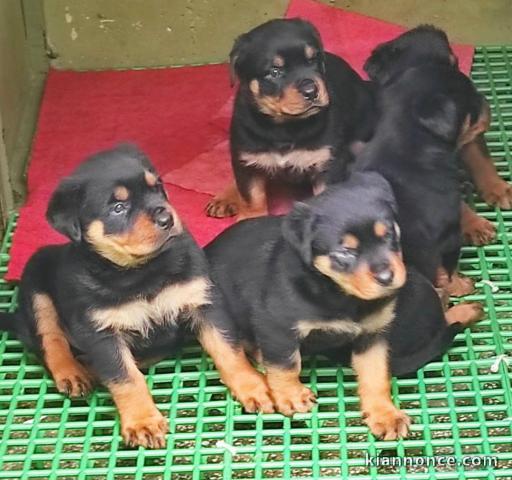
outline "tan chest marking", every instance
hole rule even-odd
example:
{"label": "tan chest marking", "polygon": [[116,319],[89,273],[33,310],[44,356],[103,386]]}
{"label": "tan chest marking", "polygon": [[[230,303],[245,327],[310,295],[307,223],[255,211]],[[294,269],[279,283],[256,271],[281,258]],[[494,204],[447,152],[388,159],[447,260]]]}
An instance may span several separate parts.
{"label": "tan chest marking", "polygon": [[190,311],[202,305],[210,303],[209,296],[209,283],[205,278],[199,277],[184,283],[171,285],[165,288],[151,300],[138,299],[113,307],[92,310],[92,319],[100,330],[108,329],[137,332],[144,336],[148,335],[153,326],[158,325],[175,323],[179,314],[185,311]]}
{"label": "tan chest marking", "polygon": [[242,153],[239,158],[246,166],[254,166],[265,170],[269,172],[274,172],[280,169],[289,168],[300,173],[312,169],[319,169],[331,159],[331,150],[328,146],[315,150],[306,150],[300,149],[291,151],[283,154],[276,152],[252,153]]}
{"label": "tan chest marking", "polygon": [[365,317],[359,322],[355,322],[349,319],[329,320],[320,321],[304,320],[299,321],[296,329],[301,338],[305,338],[314,330],[318,330],[335,334],[347,334],[353,336],[358,336],[365,333],[373,333],[383,329],[393,321],[396,301],[394,300],[380,310]]}

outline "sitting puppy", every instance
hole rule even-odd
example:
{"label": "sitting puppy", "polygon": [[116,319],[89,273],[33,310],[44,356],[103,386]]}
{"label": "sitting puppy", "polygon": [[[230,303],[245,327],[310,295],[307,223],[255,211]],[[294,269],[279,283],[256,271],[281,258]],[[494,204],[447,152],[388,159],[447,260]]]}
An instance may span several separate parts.
{"label": "sitting puppy", "polygon": [[308,22],[297,19],[278,19],[262,24],[237,39],[230,56],[233,76],[238,77],[240,84],[236,97],[230,132],[232,166],[236,183],[212,200],[206,207],[207,214],[216,218],[238,214],[238,219],[267,215],[267,189],[271,180],[281,184],[304,184],[316,194],[322,191],[327,183],[343,179],[347,162],[352,158],[349,148],[352,142],[368,140],[372,127],[372,94],[368,86],[344,60],[324,51],[318,31]]}
{"label": "sitting puppy", "polygon": [[[391,83],[402,73],[409,68],[423,65],[432,64],[457,67],[459,63],[450,46],[446,34],[441,30],[429,25],[422,25],[403,34],[391,41],[382,44],[375,48],[364,67],[371,80],[381,87]],[[490,111],[485,105],[478,120],[473,124],[471,129],[461,143],[461,156],[466,166],[469,170],[481,195],[487,203],[505,208],[512,208],[512,186],[499,177],[491,157],[487,149],[483,132],[489,128],[490,120]],[[462,227],[465,238],[472,243],[477,245],[490,242],[494,237],[495,231],[492,223],[473,212],[466,203],[462,203]]]}
{"label": "sitting puppy", "polygon": [[36,252],[27,264],[21,280],[18,312],[14,314],[0,314],[0,328],[12,331],[31,348],[40,353],[60,392],[75,396],[86,395],[91,388],[93,379],[108,387],[119,410],[122,434],[126,443],[133,446],[164,447],[168,423],[156,407],[137,363],[162,357],[171,353],[181,336],[180,331],[188,322],[196,322],[202,317],[202,309],[210,303],[206,260],[169,203],[163,186],[148,158],[134,147],[122,146],[90,156],[73,174],[62,181],[50,200],[47,216],[51,226],[71,239],[70,243],[45,247]]}
{"label": "sitting puppy", "polygon": [[473,283],[454,274],[458,261],[462,240],[460,225],[461,196],[459,190],[457,166],[457,148],[480,129],[481,119],[487,110],[487,104],[468,78],[451,66],[429,64],[407,69],[388,84],[380,88],[379,95],[380,119],[373,137],[358,157],[354,165],[356,171],[378,171],[390,182],[397,200],[405,264],[413,266],[431,282],[446,289],[451,295],[462,295],[472,292]]}
{"label": "sitting puppy", "polygon": [[[277,410],[286,415],[311,410],[315,400],[314,394],[300,382],[301,359],[300,348],[311,336],[321,332],[327,337],[324,344],[351,345],[352,364],[358,376],[361,408],[372,432],[389,440],[407,434],[410,421],[407,415],[396,408],[391,400],[386,330],[393,321],[397,291],[404,284],[406,273],[401,257],[394,197],[388,184],[378,173],[353,174],[347,182],[332,188],[305,203],[297,203],[291,212],[285,217],[266,217],[238,223],[224,232],[205,249],[211,268],[212,279],[223,294],[224,302],[215,316],[211,317],[210,336],[215,334],[231,344],[233,349],[239,351],[244,347],[265,366],[267,382]],[[245,379],[234,367],[227,384],[232,388]]]}

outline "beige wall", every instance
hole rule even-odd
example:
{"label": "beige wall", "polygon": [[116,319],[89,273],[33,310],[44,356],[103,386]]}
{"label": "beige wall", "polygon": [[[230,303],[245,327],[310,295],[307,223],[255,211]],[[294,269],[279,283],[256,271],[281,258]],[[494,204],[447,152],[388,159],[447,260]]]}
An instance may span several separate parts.
{"label": "beige wall", "polygon": [[96,0],[44,0],[48,41],[55,57],[54,66],[79,69],[170,65],[225,61],[234,37],[254,25],[283,14],[287,0],[260,1],[248,0],[128,0],[122,1]]}

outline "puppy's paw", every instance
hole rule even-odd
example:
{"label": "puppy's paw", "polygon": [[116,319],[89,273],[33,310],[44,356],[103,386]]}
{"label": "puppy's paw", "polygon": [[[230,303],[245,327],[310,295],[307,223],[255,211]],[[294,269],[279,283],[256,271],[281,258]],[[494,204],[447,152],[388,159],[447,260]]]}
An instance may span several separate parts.
{"label": "puppy's paw", "polygon": [[446,321],[449,325],[457,323],[464,325],[466,327],[482,319],[484,315],[483,305],[477,302],[467,302],[458,304],[448,309],[445,315]]}
{"label": "puppy's paw", "polygon": [[488,220],[475,214],[462,223],[462,230],[465,242],[469,244],[479,246],[489,244],[495,239],[496,231],[495,226]]}
{"label": "puppy's paw", "polygon": [[363,412],[363,417],[373,435],[384,440],[395,440],[399,438],[404,438],[408,435],[411,422],[410,417],[404,412],[393,406],[384,408],[379,407]]}
{"label": "puppy's paw", "polygon": [[286,416],[293,416],[294,413],[305,413],[310,411],[316,403],[316,396],[310,389],[300,383],[297,387],[290,388],[284,391],[273,391],[272,393],[276,408],[279,412]]}
{"label": "puppy's paw", "polygon": [[493,206],[498,206],[503,209],[512,209],[512,185],[501,178],[482,186],[480,193],[486,203]]}
{"label": "puppy's paw", "polygon": [[164,448],[166,444],[166,434],[169,430],[167,419],[157,410],[155,409],[153,413],[145,416],[138,416],[122,419],[121,431],[124,442],[131,447],[136,447],[141,446],[147,448]]}
{"label": "puppy's paw", "polygon": [[250,413],[254,413],[258,412],[265,413],[272,413],[275,411],[273,402],[267,385],[262,375],[258,374],[258,377],[254,376],[254,378],[246,379],[242,382],[239,382],[236,386],[232,386],[232,394],[243,406],[246,411]]}
{"label": "puppy's paw", "polygon": [[206,206],[205,209],[207,216],[217,218],[222,218],[229,217],[237,215],[239,208],[238,202],[231,198],[227,198],[220,195],[211,199]]}
{"label": "puppy's paw", "polygon": [[454,273],[451,278],[447,285],[444,287],[450,296],[458,297],[468,295],[474,292],[474,282],[470,278],[461,276],[457,273]]}
{"label": "puppy's paw", "polygon": [[68,364],[61,368],[56,372],[54,372],[54,380],[58,391],[70,397],[84,397],[88,395],[92,389],[93,382],[91,377],[87,370],[77,362]]}

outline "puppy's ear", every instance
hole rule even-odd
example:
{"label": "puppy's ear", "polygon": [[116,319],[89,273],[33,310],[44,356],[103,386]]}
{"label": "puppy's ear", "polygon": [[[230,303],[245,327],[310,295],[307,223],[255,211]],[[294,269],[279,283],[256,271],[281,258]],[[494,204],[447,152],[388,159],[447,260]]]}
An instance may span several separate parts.
{"label": "puppy's ear", "polygon": [[282,233],[287,242],[298,252],[305,263],[310,264],[312,260],[312,252],[313,230],[317,217],[309,205],[301,202],[296,202],[291,212],[285,218],[282,227]]}
{"label": "puppy's ear", "polygon": [[421,99],[414,104],[414,114],[419,124],[429,131],[435,136],[443,140],[450,142],[455,141],[458,135],[457,114],[457,108],[455,102],[445,95],[441,94],[436,94],[431,97]]}
{"label": "puppy's ear", "polygon": [[79,212],[82,199],[82,189],[78,183],[72,179],[65,179],[60,184],[57,189],[53,194],[50,200],[46,215],[47,220],[54,229],[65,235],[74,242],[79,242],[82,237],[82,231],[79,216]]}
{"label": "puppy's ear", "polygon": [[388,43],[384,43],[376,47],[372,52],[370,56],[366,61],[363,67],[364,71],[367,73],[370,80],[382,85],[388,82],[391,77],[392,65],[397,61],[400,56],[401,52],[397,47]]}
{"label": "puppy's ear", "polygon": [[247,34],[241,34],[235,41],[229,56],[230,60],[230,81],[232,88],[236,82],[236,81],[239,76],[239,66],[245,51],[249,42]]}

